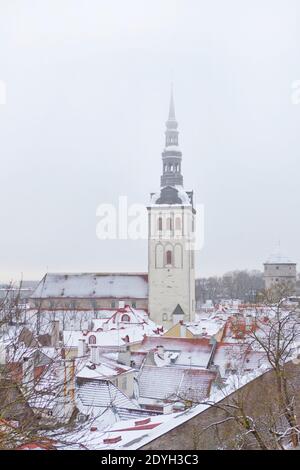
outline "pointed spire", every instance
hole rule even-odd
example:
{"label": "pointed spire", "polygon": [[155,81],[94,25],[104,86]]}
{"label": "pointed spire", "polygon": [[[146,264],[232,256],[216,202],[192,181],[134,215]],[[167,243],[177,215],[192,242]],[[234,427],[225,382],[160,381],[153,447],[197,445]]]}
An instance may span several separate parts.
{"label": "pointed spire", "polygon": [[173,84],[171,84],[171,93],[170,100],[169,111],[169,115],[168,120],[175,120],[176,122],[175,111],[174,99],[173,92]]}
{"label": "pointed spire", "polygon": [[165,142],[165,148],[162,154],[163,166],[163,173],[161,177],[161,185],[162,187],[170,185],[171,186],[183,186],[183,178],[181,172],[181,165],[182,155],[180,149],[178,145],[178,124],[176,120],[175,113],[174,99],[173,92],[173,86],[172,84],[171,91],[168,120],[166,121]]}

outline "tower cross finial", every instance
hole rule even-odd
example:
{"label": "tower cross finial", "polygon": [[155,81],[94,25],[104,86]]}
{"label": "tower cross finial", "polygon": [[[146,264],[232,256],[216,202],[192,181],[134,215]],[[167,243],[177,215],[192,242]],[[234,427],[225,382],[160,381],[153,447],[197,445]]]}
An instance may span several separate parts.
{"label": "tower cross finial", "polygon": [[174,97],[173,90],[173,83],[172,81],[171,86],[170,104],[169,107],[169,115],[168,120],[176,120],[175,113]]}

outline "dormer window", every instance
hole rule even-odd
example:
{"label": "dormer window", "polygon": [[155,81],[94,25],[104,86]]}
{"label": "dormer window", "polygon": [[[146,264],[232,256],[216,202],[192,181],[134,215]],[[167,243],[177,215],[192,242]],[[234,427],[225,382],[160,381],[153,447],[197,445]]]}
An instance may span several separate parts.
{"label": "dormer window", "polygon": [[91,335],[89,338],[89,344],[94,344],[92,345],[96,344],[96,337],[95,335]]}
{"label": "dormer window", "polygon": [[125,314],[123,316],[122,314],[121,321],[124,322],[130,322],[130,318],[129,315]]}

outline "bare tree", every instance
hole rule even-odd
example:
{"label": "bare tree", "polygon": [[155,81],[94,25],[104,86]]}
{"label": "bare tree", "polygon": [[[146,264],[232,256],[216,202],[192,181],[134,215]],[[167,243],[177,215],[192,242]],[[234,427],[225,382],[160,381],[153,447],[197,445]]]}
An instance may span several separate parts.
{"label": "bare tree", "polygon": [[[71,362],[65,360],[62,345],[52,343],[53,325],[50,321],[48,328],[48,333],[42,333],[38,327],[40,311],[28,312],[28,307],[21,297],[20,292],[20,286],[16,287],[11,284],[6,290],[0,302],[0,449],[12,449],[32,441],[48,442],[47,435],[50,430],[62,428],[71,417],[66,412],[66,405],[69,401],[74,381],[75,371],[70,373],[73,366]],[[44,345],[48,346],[46,355]]]}

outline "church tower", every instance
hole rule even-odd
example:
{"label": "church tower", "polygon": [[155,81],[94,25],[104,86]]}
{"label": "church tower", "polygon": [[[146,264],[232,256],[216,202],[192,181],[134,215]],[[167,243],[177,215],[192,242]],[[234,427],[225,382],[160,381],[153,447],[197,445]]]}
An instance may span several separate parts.
{"label": "church tower", "polygon": [[173,93],[172,91],[170,102],[168,119],[166,123],[165,140],[165,146],[162,156],[162,166],[161,187],[159,192],[151,194],[151,201],[148,207],[148,263],[149,285],[149,309],[150,317],[157,323],[163,325],[166,330],[178,321],[177,311],[182,311],[181,319],[185,321],[193,321],[195,312],[195,286],[194,255],[195,223],[195,210],[193,206],[193,192],[186,192],[183,187],[183,178],[181,170],[182,156],[178,142],[178,124],[176,120]]}

